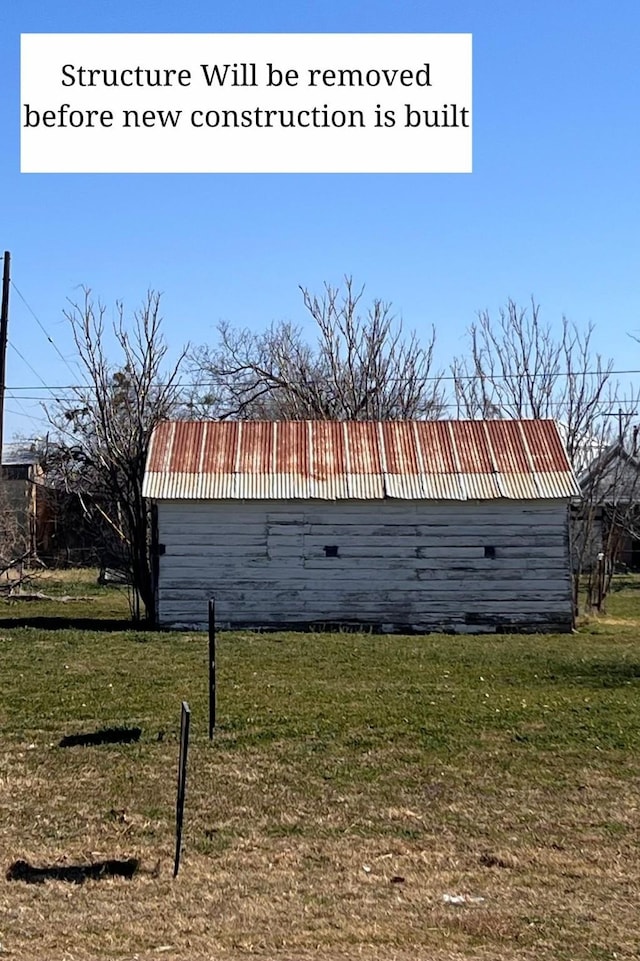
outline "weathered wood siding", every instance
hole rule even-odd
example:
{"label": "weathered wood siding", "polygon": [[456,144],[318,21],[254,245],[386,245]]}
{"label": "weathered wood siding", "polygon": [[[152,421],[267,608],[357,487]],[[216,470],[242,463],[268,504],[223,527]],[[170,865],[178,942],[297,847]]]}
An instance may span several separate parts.
{"label": "weathered wood siding", "polygon": [[[227,501],[223,502],[163,501],[158,503],[159,540],[165,552],[160,556],[158,603],[160,621],[164,626],[205,628],[208,598],[214,596],[220,626],[261,627],[353,624],[391,631],[426,631],[438,629],[472,632],[512,629],[569,630],[573,622],[566,504],[556,501],[432,502],[434,501],[328,501]],[[325,547],[337,547],[338,556],[326,556]]]}

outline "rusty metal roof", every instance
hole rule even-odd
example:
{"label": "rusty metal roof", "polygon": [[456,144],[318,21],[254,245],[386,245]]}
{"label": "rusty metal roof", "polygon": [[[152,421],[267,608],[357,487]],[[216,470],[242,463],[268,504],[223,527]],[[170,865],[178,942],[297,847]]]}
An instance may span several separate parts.
{"label": "rusty metal roof", "polygon": [[554,421],[491,421],[369,422],[254,422],[176,421],[159,423],[152,436],[144,483],[144,496],[156,499],[377,499],[383,498],[457,500],[567,498],[580,493]]}

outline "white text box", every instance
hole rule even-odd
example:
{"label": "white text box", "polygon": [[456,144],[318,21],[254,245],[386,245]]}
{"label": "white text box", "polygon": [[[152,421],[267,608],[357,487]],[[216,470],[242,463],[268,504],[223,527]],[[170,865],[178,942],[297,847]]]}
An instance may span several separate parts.
{"label": "white text box", "polygon": [[21,39],[21,171],[27,173],[268,173],[405,173],[472,172],[472,85],[471,34],[24,34]]}

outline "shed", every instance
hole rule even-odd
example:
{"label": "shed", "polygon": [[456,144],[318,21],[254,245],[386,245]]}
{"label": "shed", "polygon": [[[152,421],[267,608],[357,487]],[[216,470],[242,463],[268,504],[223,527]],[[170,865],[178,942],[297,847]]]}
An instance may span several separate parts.
{"label": "shed", "polygon": [[11,442],[2,446],[0,473],[0,511],[2,515],[2,534],[10,553],[16,558],[29,554],[35,557],[38,553],[39,529],[43,506],[43,480],[42,461],[44,454],[44,444],[41,440]]}
{"label": "shed", "polygon": [[157,510],[157,612],[160,625],[177,628],[205,628],[208,597],[215,597],[218,623],[233,628],[298,628],[350,625],[391,632],[538,630],[571,630],[573,617],[568,528],[568,503],[579,491],[554,421],[497,421],[409,422],[162,422],[152,434],[143,490]]}
{"label": "shed", "polygon": [[621,439],[607,447],[593,460],[578,479],[582,499],[575,505],[573,521],[574,570],[589,570],[595,565],[598,555],[602,556],[609,571],[620,567],[635,571],[640,570],[640,455],[637,448],[638,432],[634,430],[633,447],[628,451]]}

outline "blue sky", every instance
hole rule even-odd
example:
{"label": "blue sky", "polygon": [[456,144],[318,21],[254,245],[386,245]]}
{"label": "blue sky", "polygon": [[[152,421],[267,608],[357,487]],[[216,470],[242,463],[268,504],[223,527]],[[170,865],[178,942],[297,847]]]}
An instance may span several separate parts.
{"label": "blue sky", "polygon": [[[73,365],[73,349],[61,311],[87,284],[107,305],[120,298],[133,310],[149,288],[162,290],[166,337],[176,354],[184,342],[210,343],[218,320],[260,328],[279,318],[306,324],[298,284],[317,290],[349,273],[374,296],[391,301],[408,329],[437,328],[437,361],[443,366],[464,349],[464,333],[480,308],[495,311],[510,297],[524,302],[533,294],[541,304],[544,318],[556,324],[564,313],[579,324],[595,323],[597,347],[621,369],[640,369],[640,347],[628,335],[640,332],[640,138],[637,51],[640,34],[640,4],[635,0],[617,0],[607,5],[585,0],[349,0],[218,3],[213,0],[88,3],[77,0],[26,0],[4,4],[0,17],[1,122],[3,134],[0,156],[0,249],[11,250],[13,281],[56,345],[51,344],[15,291],[11,292],[5,436],[45,434],[46,422],[34,397],[73,379],[57,350]],[[21,175],[19,171],[19,35],[32,32],[472,32],[474,169],[471,175]]]}

